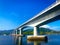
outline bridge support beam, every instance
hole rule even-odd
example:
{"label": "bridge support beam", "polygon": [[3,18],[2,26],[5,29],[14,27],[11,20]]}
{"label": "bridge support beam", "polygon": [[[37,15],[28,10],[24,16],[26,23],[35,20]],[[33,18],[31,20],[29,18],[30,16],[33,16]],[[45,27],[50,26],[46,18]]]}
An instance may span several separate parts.
{"label": "bridge support beam", "polygon": [[38,32],[39,27],[34,26],[34,28],[33,33],[34,31],[33,35],[28,35],[27,38],[28,41],[46,41],[47,40],[47,36],[45,35],[38,35],[37,30]]}
{"label": "bridge support beam", "polygon": [[21,37],[22,35],[22,29],[20,27],[19,31],[19,35],[17,35]]}
{"label": "bridge support beam", "polygon": [[34,27],[34,36],[37,36],[37,27]]}
{"label": "bridge support beam", "polygon": [[22,34],[21,27],[19,30],[19,34],[21,35]]}
{"label": "bridge support beam", "polygon": [[16,34],[12,34],[17,37],[21,37],[22,35],[22,33],[21,28],[19,29],[17,29],[15,33]]}
{"label": "bridge support beam", "polygon": [[16,29],[15,34],[17,34],[17,30]]}

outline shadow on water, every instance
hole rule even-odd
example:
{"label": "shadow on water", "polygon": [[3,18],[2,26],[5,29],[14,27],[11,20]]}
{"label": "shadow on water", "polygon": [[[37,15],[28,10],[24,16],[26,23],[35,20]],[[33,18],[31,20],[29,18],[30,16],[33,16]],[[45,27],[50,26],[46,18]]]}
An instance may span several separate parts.
{"label": "shadow on water", "polygon": [[[44,39],[43,37],[43,41],[42,39],[38,39],[38,37],[36,41],[36,39],[30,40],[31,39],[27,40],[27,43],[31,43],[33,42],[33,45],[41,45],[42,42],[47,43],[48,41],[47,35]],[[29,45],[30,44],[28,44],[28,45]]]}
{"label": "shadow on water", "polygon": [[49,41],[29,41],[27,40],[28,45],[33,42],[33,45],[41,45],[42,42],[47,43]]}
{"label": "shadow on water", "polygon": [[[54,34],[50,35],[46,35],[48,36],[48,40],[46,41],[29,41],[27,40],[27,36],[23,37],[20,37],[20,39],[17,38],[16,44],[19,45],[60,45],[60,34],[56,35],[57,34]],[[19,40],[19,41],[18,42],[18,40]]]}
{"label": "shadow on water", "polygon": [[43,41],[32,41],[27,40],[27,39],[26,35],[25,37],[18,37],[16,43],[16,45],[41,45],[42,42],[43,42],[47,43],[48,41],[47,40]]}
{"label": "shadow on water", "polygon": [[16,45],[22,45],[22,37],[17,37],[16,41]]}

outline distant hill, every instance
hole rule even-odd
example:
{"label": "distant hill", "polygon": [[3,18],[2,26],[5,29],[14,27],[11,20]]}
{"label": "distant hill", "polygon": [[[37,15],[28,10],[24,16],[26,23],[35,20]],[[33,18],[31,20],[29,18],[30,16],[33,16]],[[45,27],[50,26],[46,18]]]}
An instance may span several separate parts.
{"label": "distant hill", "polygon": [[[43,27],[39,28],[37,31],[39,36],[41,33],[42,35],[47,34],[60,34],[60,31],[56,31],[48,28],[41,28]],[[15,33],[14,30],[15,29],[10,29],[12,30],[8,30],[0,31],[0,35],[4,35],[5,34],[9,35]],[[27,29],[21,33],[25,34],[23,35],[27,34],[25,35],[32,35],[33,33],[33,29]],[[18,32],[19,34],[19,31]]]}
{"label": "distant hill", "polygon": [[2,30],[4,31],[0,30],[0,35],[7,34],[7,35],[12,34],[14,30],[12,29],[10,30]]}
{"label": "distant hill", "polygon": [[[38,34],[43,34],[41,35],[46,34],[60,34],[60,31],[56,31],[48,28],[41,28],[43,27],[40,28],[37,30]],[[33,29],[28,29],[25,31],[23,31],[23,34],[29,34],[27,35],[32,34],[33,34]]]}

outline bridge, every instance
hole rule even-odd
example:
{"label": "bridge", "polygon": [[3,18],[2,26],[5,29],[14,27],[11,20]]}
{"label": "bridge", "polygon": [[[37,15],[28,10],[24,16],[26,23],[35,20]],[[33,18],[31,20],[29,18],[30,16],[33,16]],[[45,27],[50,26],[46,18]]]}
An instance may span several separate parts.
{"label": "bridge", "polygon": [[27,38],[33,37],[45,37],[45,35],[40,35],[38,36],[37,34],[37,30],[38,30],[40,26],[44,25],[57,20],[60,20],[60,0],[56,0],[56,2],[55,2],[44,10],[39,13],[35,16],[29,20],[18,27],[16,29],[16,33],[17,35],[17,30],[19,30],[19,36],[22,36],[22,31],[23,29],[28,27],[29,26],[34,28],[33,32],[35,33],[31,36],[28,35]]}

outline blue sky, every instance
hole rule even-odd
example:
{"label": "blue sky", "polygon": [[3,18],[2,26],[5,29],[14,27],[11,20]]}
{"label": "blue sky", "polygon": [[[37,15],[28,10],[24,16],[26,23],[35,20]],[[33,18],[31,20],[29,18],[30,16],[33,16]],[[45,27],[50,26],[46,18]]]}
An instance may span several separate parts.
{"label": "blue sky", "polygon": [[60,31],[60,20],[59,20],[52,22],[42,26],[41,27],[52,29],[58,31]]}
{"label": "blue sky", "polygon": [[26,21],[34,16],[44,9],[50,5],[57,0],[0,0],[0,30],[4,30],[13,29],[17,27],[21,24],[22,24]]}

